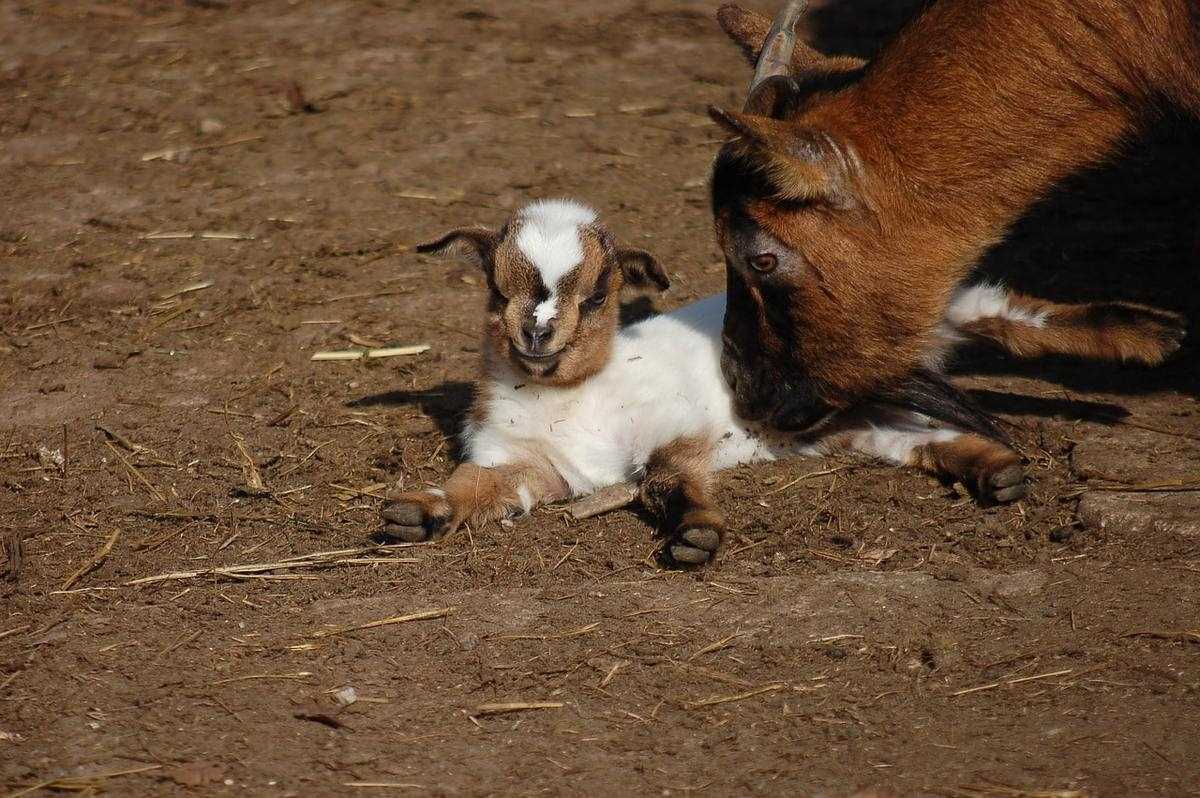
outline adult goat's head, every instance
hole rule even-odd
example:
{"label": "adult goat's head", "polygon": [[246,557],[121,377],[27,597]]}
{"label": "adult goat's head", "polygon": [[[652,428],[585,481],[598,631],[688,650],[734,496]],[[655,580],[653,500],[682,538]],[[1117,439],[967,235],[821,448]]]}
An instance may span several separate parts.
{"label": "adult goat's head", "polygon": [[740,415],[785,429],[810,430],[834,413],[867,398],[891,400],[955,423],[974,412],[959,406],[961,396],[937,377],[935,332],[946,297],[920,283],[921,252],[936,259],[939,243],[907,234],[905,200],[880,135],[872,129],[872,111],[853,95],[866,65],[858,58],[824,56],[797,39],[796,26],[807,3],[791,0],[774,21],[729,4],[719,9],[718,22],[757,68],[743,111],[709,108],[713,119],[734,137],[721,149],[713,169],[712,196],[716,233],[727,263],[728,301],[724,332],[724,366]]}

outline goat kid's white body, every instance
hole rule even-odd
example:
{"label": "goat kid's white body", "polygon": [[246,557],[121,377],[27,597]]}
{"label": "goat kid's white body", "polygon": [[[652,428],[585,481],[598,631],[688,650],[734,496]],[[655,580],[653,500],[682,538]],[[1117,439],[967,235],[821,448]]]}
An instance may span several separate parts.
{"label": "goat kid's white body", "polygon": [[[464,437],[469,461],[487,468],[525,461],[548,461],[564,479],[574,495],[582,495],[637,476],[655,450],[682,438],[705,438],[713,444],[715,469],[784,457],[823,454],[829,447],[829,439],[807,439],[769,432],[740,420],[734,414],[732,397],[720,369],[725,295],[720,294],[622,329],[615,338],[612,354],[604,369],[575,388],[543,387],[527,382],[506,364],[489,364],[488,381],[481,386],[485,398],[483,421],[469,422]],[[926,417],[911,414],[901,418],[889,417],[888,426],[875,426],[868,420],[849,434],[849,448],[898,464],[905,463],[915,446],[958,437],[957,431],[931,428]]]}

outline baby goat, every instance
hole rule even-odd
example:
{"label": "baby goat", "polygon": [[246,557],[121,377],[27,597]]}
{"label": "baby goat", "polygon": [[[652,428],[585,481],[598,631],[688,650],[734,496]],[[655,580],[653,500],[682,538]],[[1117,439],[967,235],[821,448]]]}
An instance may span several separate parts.
{"label": "baby goat", "polygon": [[[637,477],[644,506],[660,520],[668,537],[663,556],[668,565],[694,566],[705,562],[719,549],[725,523],[709,498],[710,474],[736,464],[848,449],[966,483],[985,501],[1012,501],[1025,493],[1020,458],[1002,442],[985,415],[963,417],[963,430],[935,426],[926,415],[883,401],[842,415],[815,432],[802,435],[774,432],[735,418],[731,393],[721,371],[724,293],[620,329],[618,295],[624,286],[667,288],[669,279],[650,253],[618,246],[591,209],[572,201],[543,201],[519,210],[498,233],[484,228],[454,229],[419,252],[460,252],[481,266],[489,286],[482,375],[464,433],[466,458],[442,488],[402,493],[384,508],[385,531],[409,542],[439,537],[460,527],[527,512],[539,504],[586,494]],[[978,286],[960,295],[943,325],[947,348],[961,335],[991,338],[1003,346],[1009,337],[991,334],[990,324],[1021,330],[1027,347],[1045,327],[1046,314],[998,287]],[[931,378],[926,401],[935,401],[946,383]]]}

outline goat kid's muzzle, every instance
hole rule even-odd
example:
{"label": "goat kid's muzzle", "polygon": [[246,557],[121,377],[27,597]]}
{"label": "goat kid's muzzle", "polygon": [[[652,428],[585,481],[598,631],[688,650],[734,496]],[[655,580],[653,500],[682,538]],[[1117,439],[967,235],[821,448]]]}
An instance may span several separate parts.
{"label": "goat kid's muzzle", "polygon": [[524,371],[534,376],[547,376],[555,371],[566,348],[565,345],[549,352],[539,351],[529,351],[515,341],[510,340],[510,351],[513,359]]}

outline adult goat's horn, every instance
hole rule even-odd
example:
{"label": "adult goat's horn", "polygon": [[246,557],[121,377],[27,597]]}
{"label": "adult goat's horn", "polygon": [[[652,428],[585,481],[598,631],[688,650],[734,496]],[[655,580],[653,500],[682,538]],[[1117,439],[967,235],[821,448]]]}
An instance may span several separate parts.
{"label": "adult goat's horn", "polygon": [[758,86],[770,77],[788,74],[792,57],[797,41],[796,27],[808,4],[807,0],[790,0],[775,18],[772,26],[764,42],[747,96],[749,101]]}

